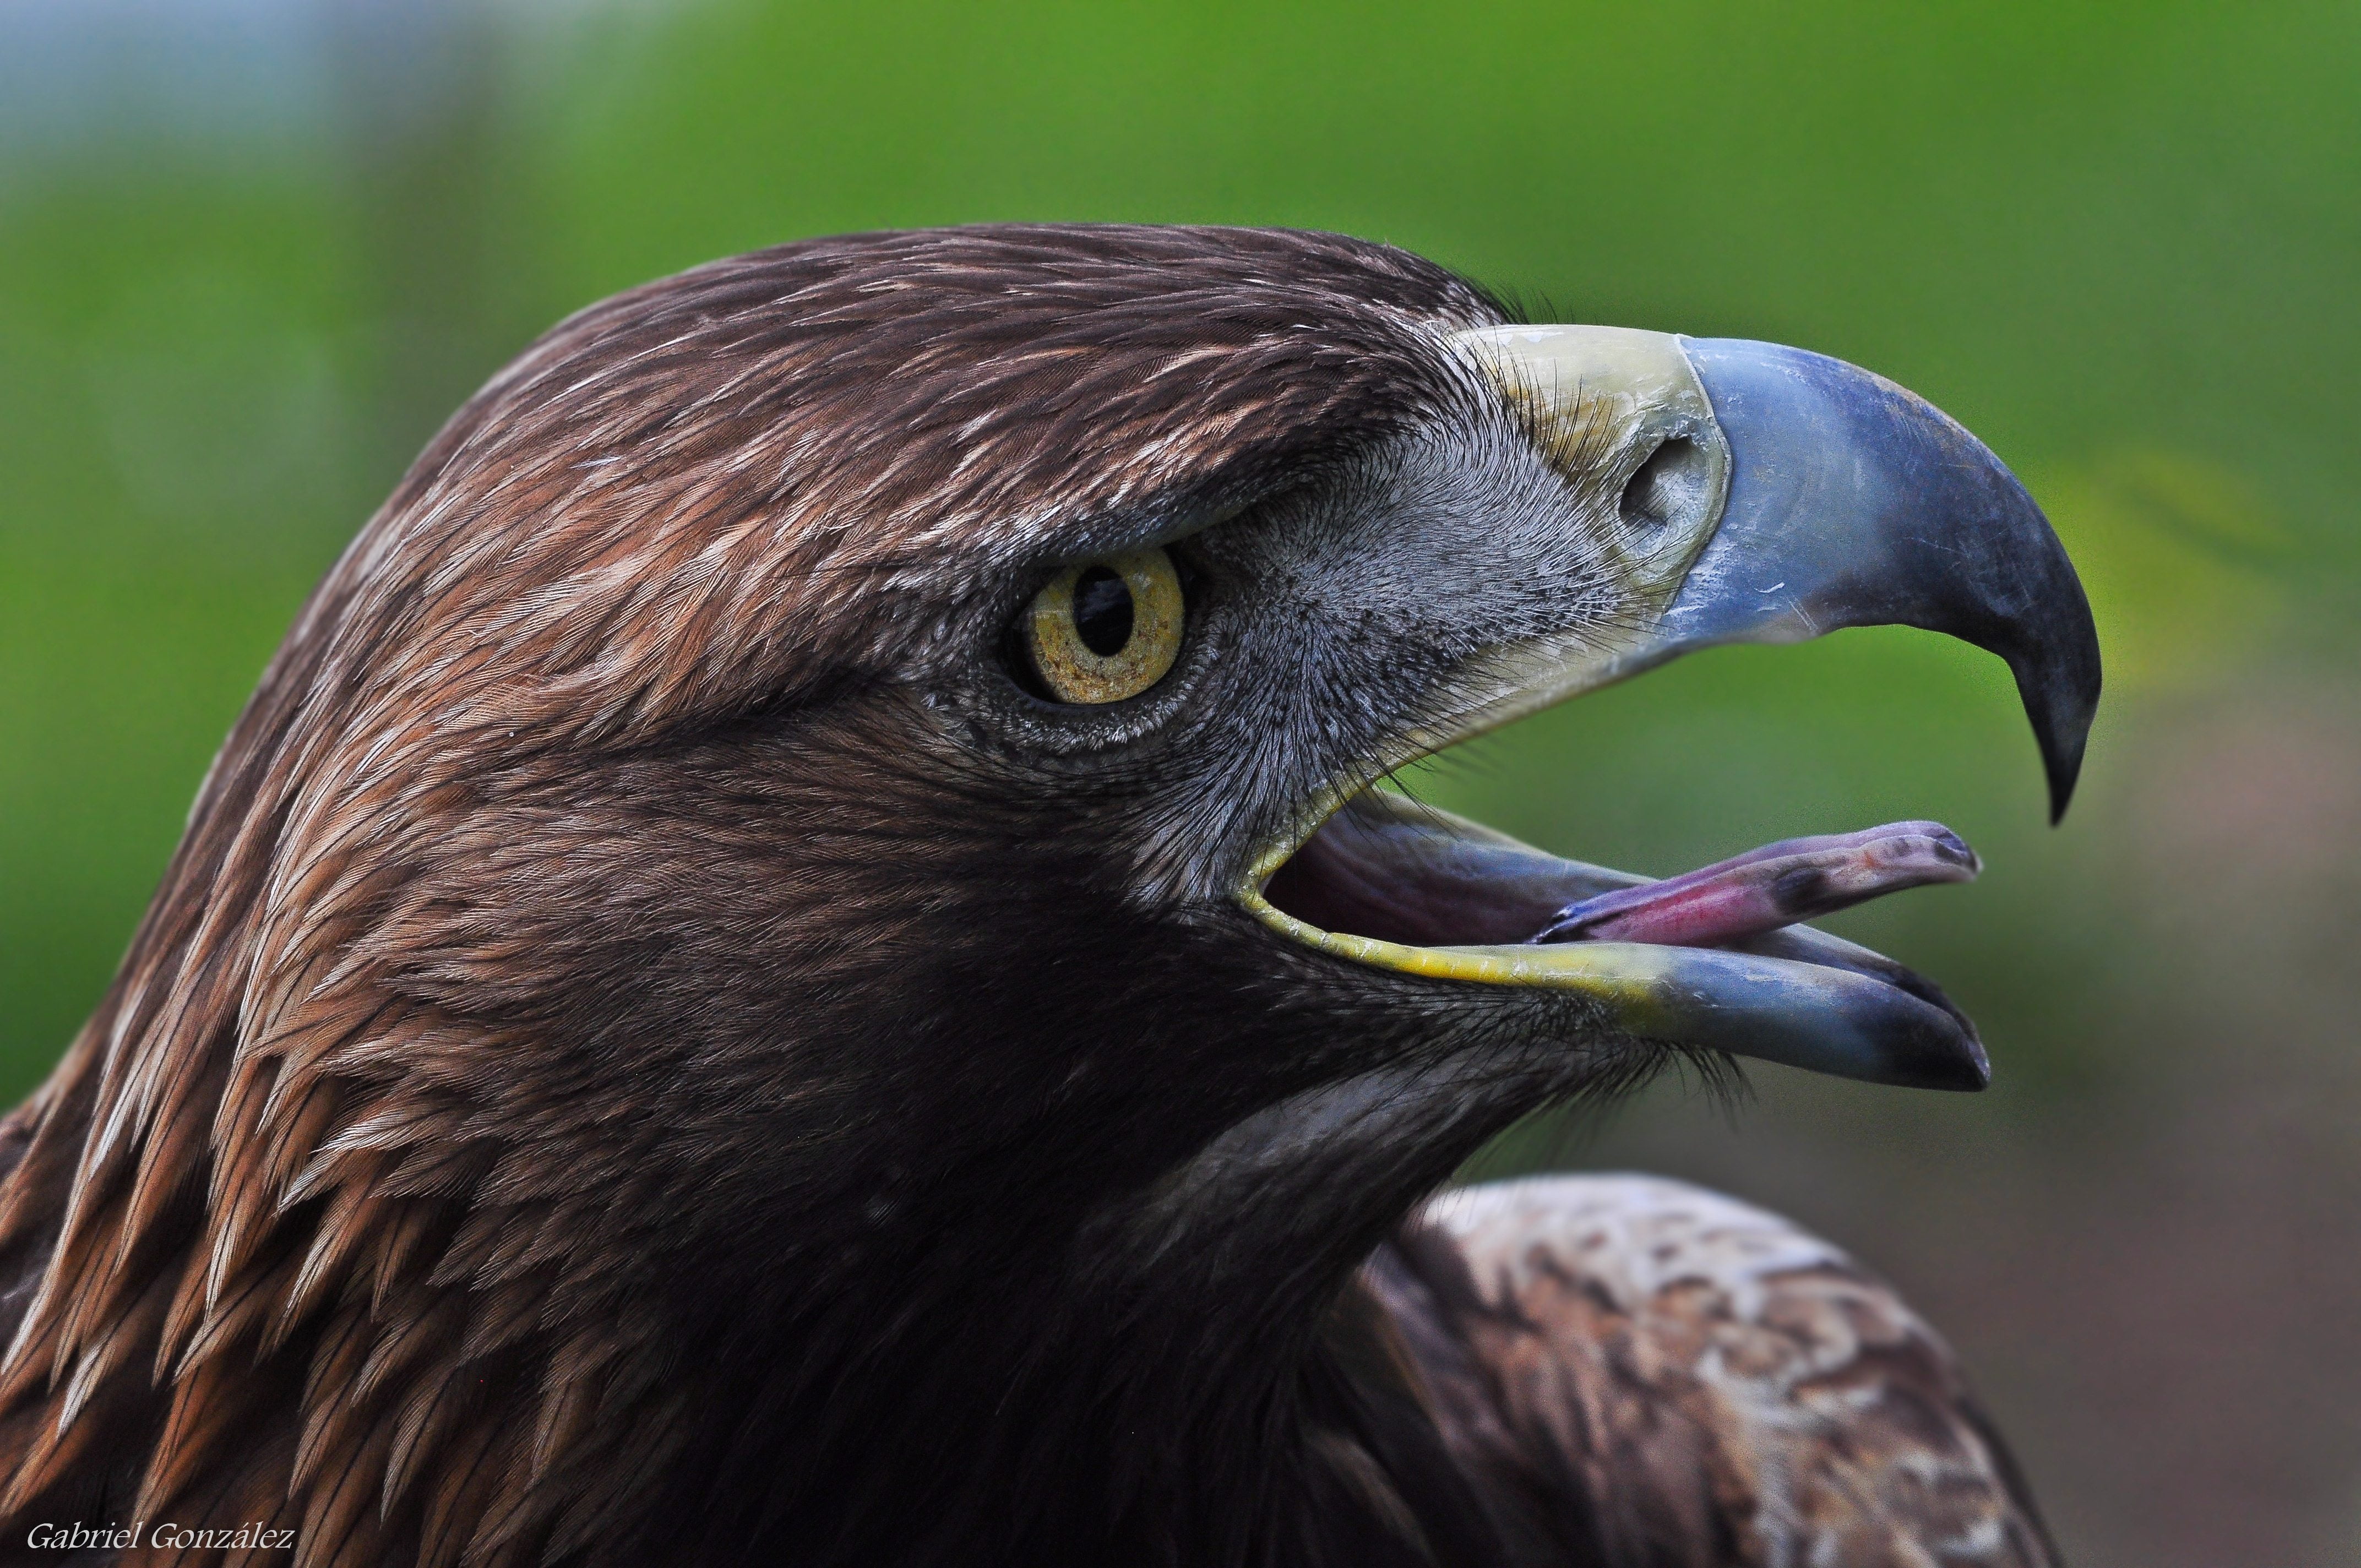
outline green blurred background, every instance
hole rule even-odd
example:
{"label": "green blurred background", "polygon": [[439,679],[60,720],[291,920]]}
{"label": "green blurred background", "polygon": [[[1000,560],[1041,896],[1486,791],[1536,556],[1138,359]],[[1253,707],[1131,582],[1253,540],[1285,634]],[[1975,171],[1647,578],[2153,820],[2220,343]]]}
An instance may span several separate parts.
{"label": "green blurred background", "polygon": [[1894,901],[1835,923],[1938,974],[1983,1024],[2000,1078],[1983,1097],[1927,1097],[1761,1069],[1737,1113],[1668,1083],[1608,1123],[1522,1128],[1487,1164],[1637,1166],[1692,1176],[1802,1217],[1895,1276],[1964,1349],[2080,1563],[2202,1566],[2361,1563],[2361,6],[2097,5],[871,5],[322,0],[12,0],[0,9],[0,1091],[36,1083],[100,992],[170,850],[206,761],[304,593],[445,414],[542,326],[608,291],[722,254],[828,231],[1018,217],[1264,223],[1333,228],[1407,245],[1562,318],[1784,340],[1857,360],[1922,391],[1982,434],[2027,478],[2083,567],[2108,647],[2110,685],[2081,801],[2064,830],[2047,830],[2034,750],[1996,661],[1914,632],[1854,632],[1803,649],[1719,652],[1543,717],[1434,764],[1415,788],[1560,851],[1664,873],[1789,834],[1939,816],[1983,850],[1984,881]]}

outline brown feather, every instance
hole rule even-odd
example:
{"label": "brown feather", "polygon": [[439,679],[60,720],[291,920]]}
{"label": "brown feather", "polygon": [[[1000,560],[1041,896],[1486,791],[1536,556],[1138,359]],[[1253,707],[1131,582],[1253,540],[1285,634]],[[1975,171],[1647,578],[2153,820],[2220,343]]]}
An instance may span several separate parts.
{"label": "brown feather", "polygon": [[1370,1284],[1400,1321],[1433,1406],[1458,1454],[1529,1537],[1554,1541],[1567,1557],[1618,1565],[1906,1568],[1930,1564],[2049,1568],[2058,1562],[2037,1514],[1978,1411],[1950,1350],[1893,1291],[1835,1248],[1778,1218],[1680,1183],[1639,1177],[1579,1177],[1499,1184],[1443,1194],[1373,1267]]}

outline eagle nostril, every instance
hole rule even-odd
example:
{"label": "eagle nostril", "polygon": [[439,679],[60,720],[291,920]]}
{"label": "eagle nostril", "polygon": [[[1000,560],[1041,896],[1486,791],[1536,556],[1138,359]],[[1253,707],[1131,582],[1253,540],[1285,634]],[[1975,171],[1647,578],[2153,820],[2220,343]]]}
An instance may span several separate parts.
{"label": "eagle nostril", "polygon": [[1618,508],[1626,529],[1642,541],[1652,541],[1667,524],[1691,516],[1703,501],[1710,473],[1706,455],[1697,443],[1682,436],[1665,440],[1640,466],[1624,488]]}

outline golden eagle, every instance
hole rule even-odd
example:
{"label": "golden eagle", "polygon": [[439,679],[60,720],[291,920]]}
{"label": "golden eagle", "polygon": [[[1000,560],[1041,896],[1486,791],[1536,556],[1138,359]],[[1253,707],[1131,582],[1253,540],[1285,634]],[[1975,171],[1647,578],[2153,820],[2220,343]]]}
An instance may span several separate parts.
{"label": "golden eagle", "polygon": [[1754,343],[1521,323],[1484,291],[1400,249],[1323,234],[1192,227],[1001,226],[820,239],[710,265],[593,305],[537,341],[450,421],[312,597],[223,748],[117,978],[52,1077],[0,1130],[0,1478],[9,1548],[81,1543],[84,1561],[345,1564],[2041,1564],[2053,1561],[2027,1497],[1935,1333],[1834,1248],[1727,1199],[1640,1177],[1553,1179],[1432,1195],[1513,1119],[1730,1052],[1888,1082],[1972,1089],[1988,1072],[1973,1027],[1927,981],[1797,921],[1889,889],[1973,873],[1966,846],[1927,822],[1782,844],[1662,883],[1554,858],[1372,787],[1394,766],[1695,646],[1891,621],[1964,637],[2012,664],[2063,808],[2099,687],[2096,641],[2073,570],[2026,492],[1974,438],[1900,388],[1828,358]]}

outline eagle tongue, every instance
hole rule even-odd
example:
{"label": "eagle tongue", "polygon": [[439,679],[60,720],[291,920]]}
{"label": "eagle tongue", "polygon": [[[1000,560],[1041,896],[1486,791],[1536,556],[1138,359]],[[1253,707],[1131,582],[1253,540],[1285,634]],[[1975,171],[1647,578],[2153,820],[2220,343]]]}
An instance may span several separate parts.
{"label": "eagle tongue", "polygon": [[1695,947],[1719,946],[1743,940],[1899,890],[1928,883],[1970,881],[1982,870],[1973,850],[1947,828],[1931,821],[1903,821],[1851,833],[1784,840],[1674,878],[1609,892],[1567,905],[1528,942],[1615,941]]}

